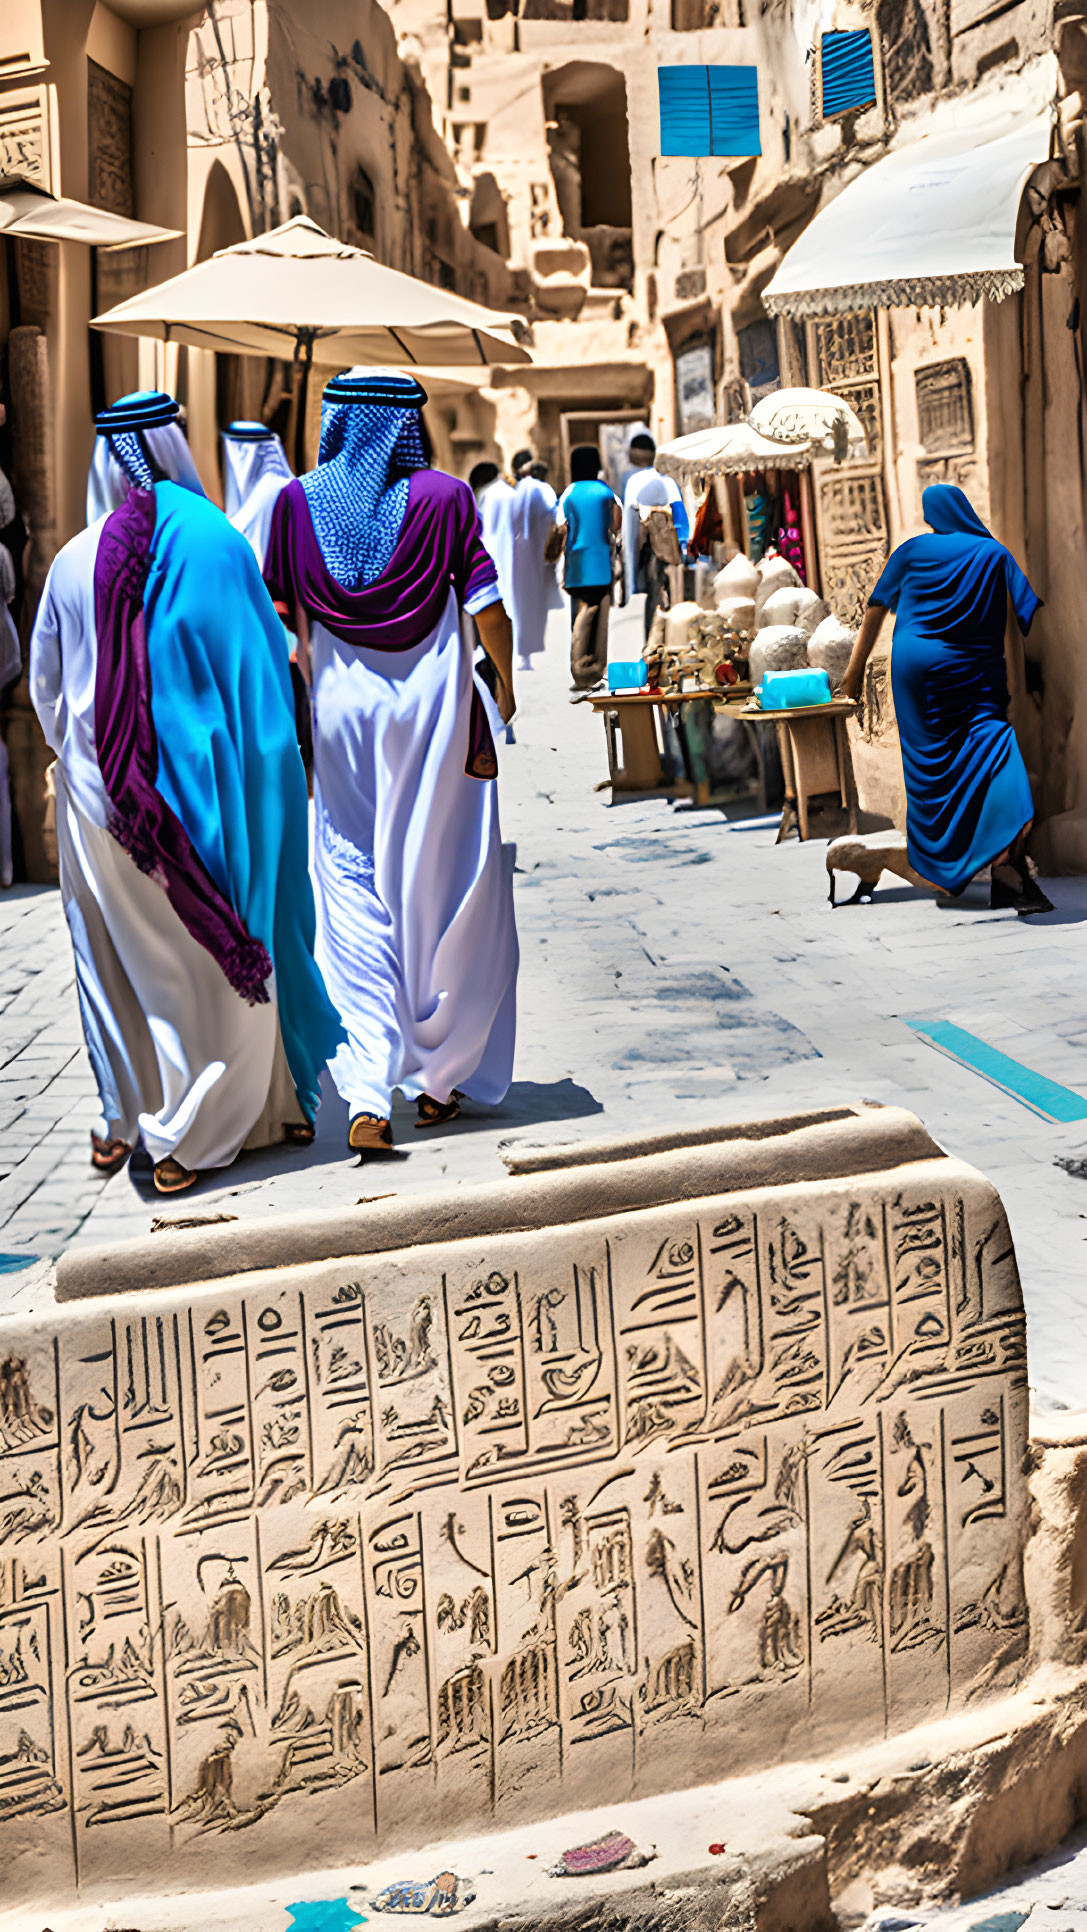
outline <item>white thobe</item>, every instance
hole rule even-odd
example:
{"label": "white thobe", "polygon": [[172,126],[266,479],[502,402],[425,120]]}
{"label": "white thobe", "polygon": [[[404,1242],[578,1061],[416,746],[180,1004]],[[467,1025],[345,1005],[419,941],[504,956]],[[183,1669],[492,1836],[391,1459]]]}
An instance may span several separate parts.
{"label": "white thobe", "polygon": [[246,538],[254,552],[259,567],[263,571],[275,505],[282,491],[291,479],[290,475],[276,473],[263,475],[250,492],[244,503],[229,517],[234,526]]}
{"label": "white thobe", "polygon": [[478,499],[483,543],[496,566],[501,597],[508,613],[512,611],[513,582],[512,561],[512,535],[510,511],[515,491],[501,476],[480,491]]}
{"label": "white thobe", "polygon": [[68,544],[55,559],[45,585],[31,643],[29,690],[47,741],[57,756],[54,774],[60,888],[73,946],[81,1019],[102,1108],[92,1130],[105,1139],[141,1140],[155,1164],[171,1156],[187,1168],[201,1170],[227,1165],[244,1145],[261,1146],[282,1138],[284,1125],[303,1119],[280,1039],[273,982],[268,1003],[251,1006],[232,988],[212,955],[188,932],[161,885],[141,872],[108,829],[109,803],[97,761],[94,718],[97,656],[94,610],[94,568],[103,516]]}
{"label": "white thobe", "polygon": [[[427,639],[410,650],[385,652],[343,643],[317,622],[312,624],[315,799],[315,881],[318,917],[317,959],[349,1037],[329,1065],[350,1112],[388,1118],[394,1087],[411,1099],[425,1093],[444,1102],[455,1088],[486,1105],[500,1102],[512,1077],[518,951],[512,892],[514,848],[501,842],[496,783],[465,774],[474,678],[470,651],[462,642],[457,598],[452,589],[440,621]],[[493,583],[464,605],[471,616],[497,598]],[[482,692],[496,737],[502,728],[487,692]]]}
{"label": "white thobe", "polygon": [[554,568],[544,560],[545,546],[555,523],[557,499],[549,486],[532,477],[525,477],[514,488],[507,511],[510,543],[510,602],[504,598],[512,620],[515,652],[523,665],[544,649],[547,612],[553,602]]}

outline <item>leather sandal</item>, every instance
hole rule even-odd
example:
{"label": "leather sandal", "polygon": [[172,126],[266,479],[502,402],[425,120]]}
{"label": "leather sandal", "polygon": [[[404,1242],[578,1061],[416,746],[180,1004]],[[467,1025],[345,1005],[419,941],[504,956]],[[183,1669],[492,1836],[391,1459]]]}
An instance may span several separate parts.
{"label": "leather sandal", "polygon": [[418,1117],[415,1123],[416,1130],[423,1130],[447,1124],[458,1118],[460,1114],[460,1102],[463,1096],[459,1091],[453,1089],[447,1102],[442,1103],[425,1093],[418,1096],[416,1104]]}
{"label": "leather sandal", "polygon": [[315,1139],[315,1127],[312,1123],[304,1122],[284,1123],[283,1135],[285,1144],[306,1146],[312,1144]]}
{"label": "leather sandal", "polygon": [[174,1195],[188,1190],[198,1179],[198,1171],[186,1169],[172,1156],[156,1164],[153,1170],[153,1179],[156,1190],[162,1195]]}
{"label": "leather sandal", "polygon": [[348,1146],[351,1151],[362,1153],[380,1153],[392,1148],[393,1142],[391,1123],[388,1119],[367,1113],[361,1113],[352,1117],[349,1127]]}
{"label": "leather sandal", "polygon": [[110,1176],[121,1169],[131,1156],[133,1146],[122,1139],[105,1140],[91,1132],[91,1163],[96,1172],[105,1177]]}

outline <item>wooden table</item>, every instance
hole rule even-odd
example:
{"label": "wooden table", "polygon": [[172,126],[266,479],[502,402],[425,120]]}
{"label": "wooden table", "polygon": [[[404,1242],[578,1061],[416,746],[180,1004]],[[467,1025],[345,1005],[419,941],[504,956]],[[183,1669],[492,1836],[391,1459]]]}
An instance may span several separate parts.
{"label": "wooden table", "polygon": [[[796,828],[801,839],[808,838],[810,799],[822,792],[838,793],[852,829],[856,829],[856,796],[845,721],[857,709],[852,701],[839,699],[825,705],[770,713],[715,692],[666,693],[641,691],[604,693],[589,698],[592,710],[604,716],[612,794],[654,794],[690,800],[696,808],[737,801],[737,790],[714,793],[709,772],[709,742],[714,711],[723,712],[745,726],[757,756],[758,784],[743,796],[757,797],[762,811],[768,809],[761,729],[771,726],[777,729],[784,771],[786,798],[778,840]],[[656,726],[657,711],[674,716],[687,776],[679,783],[665,778]]]}
{"label": "wooden table", "polygon": [[835,699],[828,704],[774,712],[744,708],[743,720],[777,727],[785,781],[785,804],[778,836],[778,843],[795,828],[801,841],[809,837],[809,803],[814,796],[837,793],[851,831],[857,831],[857,798],[846,722],[857,711],[853,700]]}
{"label": "wooden table", "polygon": [[[652,793],[689,802],[697,808],[715,806],[758,795],[765,801],[765,783],[761,748],[756,744],[759,787],[714,790],[709,767],[713,711],[727,708],[716,691],[670,693],[639,691],[594,695],[589,701],[595,712],[603,713],[608,750],[609,774],[613,794]],[[656,712],[668,715],[676,729],[684,770],[684,778],[672,781],[665,776],[656,726]],[[730,715],[739,715],[739,706],[727,706]]]}

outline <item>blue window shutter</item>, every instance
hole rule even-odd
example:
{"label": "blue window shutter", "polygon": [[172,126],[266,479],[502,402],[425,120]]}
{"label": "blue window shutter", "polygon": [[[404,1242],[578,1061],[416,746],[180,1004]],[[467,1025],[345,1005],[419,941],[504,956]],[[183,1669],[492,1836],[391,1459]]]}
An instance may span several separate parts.
{"label": "blue window shutter", "polygon": [[713,66],[708,69],[711,119],[711,154],[724,157],[752,157],[761,155],[757,69],[753,66]]}
{"label": "blue window shutter", "polygon": [[691,157],[734,157],[759,156],[760,148],[757,68],[750,66],[684,66],[658,68],[660,114],[661,154]]}
{"label": "blue window shutter", "polygon": [[660,120],[660,152],[662,156],[702,157],[710,155],[710,99],[707,67],[684,65],[658,68]]}
{"label": "blue window shutter", "polygon": [[820,57],[823,118],[828,118],[875,103],[876,95],[872,38],[867,30],[826,31],[822,36]]}

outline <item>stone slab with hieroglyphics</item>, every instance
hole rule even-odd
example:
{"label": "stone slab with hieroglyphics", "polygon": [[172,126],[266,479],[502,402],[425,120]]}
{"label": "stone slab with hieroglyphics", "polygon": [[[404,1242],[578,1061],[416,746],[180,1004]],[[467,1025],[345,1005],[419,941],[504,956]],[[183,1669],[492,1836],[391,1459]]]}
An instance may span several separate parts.
{"label": "stone slab with hieroglyphics", "polygon": [[586,1168],[571,1169],[572,1222],[562,1221],[563,1175],[507,1179],[501,1200],[549,1201],[555,1223],[65,1304],[32,1324],[5,1323],[0,1346],[0,1838],[7,1902],[45,1900],[151,1873],[164,1889],[363,1858],[386,1847],[693,1784],[874,1737],[1006,1684],[1028,1638],[1021,1575],[1027,1399],[1022,1297],[1000,1199],[977,1173],[942,1155],[911,1117],[878,1110],[851,1122],[851,1172],[806,1180],[827,1125],[787,1123],[779,1159],[766,1132],[756,1156],[788,1177],[753,1187],[735,1141],[599,1166],[604,1208],[620,1170],[661,1193],[659,1204],[586,1214]]}

